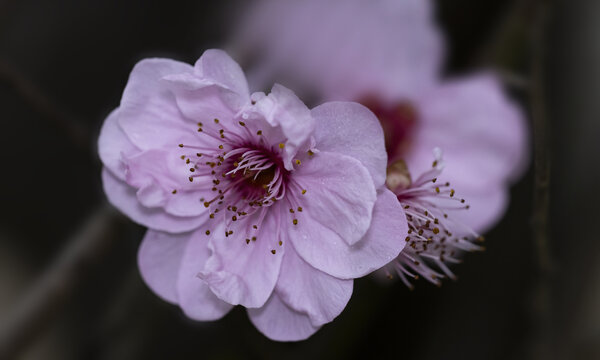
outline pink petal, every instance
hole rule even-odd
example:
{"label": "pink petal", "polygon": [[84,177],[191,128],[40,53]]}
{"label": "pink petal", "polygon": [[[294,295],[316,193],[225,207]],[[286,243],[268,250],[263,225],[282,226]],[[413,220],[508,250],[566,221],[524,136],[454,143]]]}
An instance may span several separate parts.
{"label": "pink petal", "polygon": [[149,230],[146,233],[138,251],[138,264],[142,278],[151,290],[166,301],[176,304],[178,301],[176,286],[179,270],[186,246],[191,235],[191,233],[175,234]]}
{"label": "pink petal", "polygon": [[189,217],[175,216],[168,214],[161,208],[149,208],[144,206],[138,201],[135,188],[120,180],[108,170],[104,169],[102,173],[103,187],[110,203],[137,223],[155,230],[171,232],[177,233],[189,231],[196,228],[206,221],[208,214],[204,216]]}
{"label": "pink petal", "polygon": [[207,80],[213,83],[230,90],[239,97],[237,105],[238,108],[245,104],[249,98],[249,93],[247,81],[242,69],[226,52],[216,49],[211,49],[204,52],[200,58],[196,63],[194,67],[194,73],[199,77]]}
{"label": "pink petal", "polygon": [[[245,241],[253,236],[249,235],[251,225],[258,223],[249,219],[238,224],[243,228],[233,228],[234,233],[226,237],[224,224],[226,219],[218,216],[206,224],[215,226],[209,229],[211,233],[209,249],[213,252],[200,275],[219,298],[231,304],[238,304],[248,307],[260,307],[266,302],[273,290],[279,274],[285,246],[278,245],[280,233],[277,221],[280,212],[285,211],[277,204],[269,208],[262,224],[258,224],[258,232],[256,241]],[[223,216],[227,216],[223,210]],[[271,251],[275,249],[275,255]]]}
{"label": "pink petal", "polygon": [[431,150],[435,147],[441,148],[444,153],[445,167],[442,180],[451,182],[458,192],[472,189],[481,192],[496,184],[502,184],[522,172],[528,162],[527,141],[527,131],[523,115],[518,107],[506,97],[497,79],[492,76],[482,75],[464,79],[448,82],[418,100],[419,125],[414,143],[414,148],[407,159],[411,173],[418,174],[429,168],[431,161]]}
{"label": "pink petal", "polygon": [[306,339],[317,331],[320,327],[312,325],[309,316],[303,313],[295,311],[286,305],[279,297],[276,293],[273,293],[263,307],[256,309],[248,309],[248,314],[251,321],[259,331],[269,338],[276,341],[297,341]]}
{"label": "pink petal", "polygon": [[139,151],[129,140],[118,125],[119,109],[117,108],[110,113],[106,119],[101,129],[98,141],[98,152],[104,166],[110,170],[113,174],[121,180],[125,180],[125,175],[126,167],[122,160],[123,155],[131,155]]}
{"label": "pink petal", "polygon": [[315,119],[317,126],[315,136],[317,147],[320,151],[339,153],[352,157],[360,161],[369,170],[376,188],[380,187],[384,184],[386,177],[387,156],[385,148],[383,133],[380,123],[373,113],[368,109],[360,104],[347,102],[329,102],[312,109],[311,114]]}
{"label": "pink petal", "polygon": [[[146,207],[163,207],[167,213],[178,216],[196,216],[204,214],[208,211],[203,205],[203,201],[214,196],[211,191],[213,176],[194,178],[193,184],[188,179],[191,174],[189,170],[190,166],[180,158],[181,151],[177,148],[172,150],[147,150],[124,160],[128,163],[127,183],[139,189],[137,193],[138,200]],[[173,194],[173,190],[177,191]]]}
{"label": "pink petal", "polygon": [[312,324],[316,327],[320,326],[331,321],[341,313],[350,299],[353,288],[353,281],[338,279],[315,269],[298,256],[292,247],[287,247],[275,292],[288,307],[304,314],[308,314]]}
{"label": "pink petal", "polygon": [[257,97],[254,108],[261,114],[269,125],[275,129],[265,135],[273,144],[282,143],[285,145],[283,152],[282,158],[284,165],[287,170],[293,170],[292,162],[301,145],[305,143],[313,132],[315,128],[315,121],[311,115],[310,111],[302,101],[290,90],[280,85],[275,84],[270,92],[266,97],[261,94],[252,95]]}
{"label": "pink petal", "polygon": [[395,195],[387,189],[381,189],[374,207],[371,227],[362,240],[350,247],[327,227],[317,222],[313,222],[308,226],[294,228],[289,232],[294,248],[303,259],[316,268],[340,279],[350,279],[363,276],[387,264],[397,256],[405,245],[405,239],[408,229],[404,212]]}
{"label": "pink petal", "polygon": [[161,148],[174,148],[181,143],[191,144],[197,137],[195,124],[183,117],[176,103],[175,98],[165,82],[160,80],[164,77],[172,74],[191,73],[193,69],[190,65],[167,59],[147,59],[139,62],[132,71],[122,97],[119,113],[119,124],[132,143],[143,150]]}
{"label": "pink petal", "polygon": [[238,51],[255,60],[255,72],[260,75],[259,79],[267,83],[274,78],[292,85],[294,89],[301,89],[325,99],[358,99],[366,95],[373,95],[389,99],[413,97],[432,86],[436,81],[443,58],[443,47],[440,34],[434,24],[431,1],[419,0],[393,0],[372,2],[357,0],[335,0],[329,1],[313,0],[291,1],[263,1],[253,5],[242,19],[238,34]]}
{"label": "pink petal", "polygon": [[[319,226],[327,229],[326,233],[333,237],[331,241],[339,240],[346,245],[352,245],[363,237],[370,225],[373,208],[376,198],[376,192],[370,175],[365,167],[357,160],[351,157],[335,153],[319,152],[301,164],[293,175],[300,187],[307,190],[306,194],[301,196],[298,201],[304,209],[302,213],[298,213],[299,225],[290,229],[289,234],[295,234],[296,229],[311,228],[315,222]],[[305,240],[298,240],[318,246],[323,241],[322,235]]]}
{"label": "pink petal", "polygon": [[447,211],[450,218],[482,234],[491,229],[499,221],[506,210],[509,200],[509,194],[506,186],[498,185],[489,186],[485,191],[478,191],[474,189],[466,189],[457,194],[466,199],[466,203],[471,207],[466,210],[451,210]]}
{"label": "pink petal", "polygon": [[196,320],[205,321],[218,320],[231,310],[232,305],[221,300],[210,290],[208,286],[198,275],[203,269],[210,254],[208,247],[208,239],[203,232],[200,230],[193,233],[185,249],[179,271],[176,285],[179,304],[186,316]]}

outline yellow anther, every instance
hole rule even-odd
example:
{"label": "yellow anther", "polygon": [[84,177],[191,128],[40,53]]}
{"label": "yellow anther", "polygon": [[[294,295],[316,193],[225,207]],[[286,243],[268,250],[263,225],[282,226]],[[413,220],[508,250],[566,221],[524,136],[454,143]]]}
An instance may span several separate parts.
{"label": "yellow anther", "polygon": [[219,119],[215,118],[214,121],[215,124],[218,124],[219,123]]}
{"label": "yellow anther", "polygon": [[295,162],[298,166],[299,165],[301,164],[301,161],[298,159],[296,159]]}
{"label": "yellow anther", "polygon": [[302,190],[302,195],[306,194],[307,190],[305,189]]}
{"label": "yellow anther", "polygon": [[206,230],[205,234],[206,232],[206,235],[210,235],[210,230]]}
{"label": "yellow anther", "polygon": [[177,192],[177,190],[173,190],[172,193],[172,194],[176,194]]}
{"label": "yellow anther", "polygon": [[280,149],[283,149],[285,145],[284,143],[280,143],[279,146]]}
{"label": "yellow anther", "polygon": [[276,254],[276,250],[274,249],[272,250],[271,251],[272,254]]}
{"label": "yellow anther", "polygon": [[298,220],[297,219],[293,219],[293,224],[296,225],[298,224]]}

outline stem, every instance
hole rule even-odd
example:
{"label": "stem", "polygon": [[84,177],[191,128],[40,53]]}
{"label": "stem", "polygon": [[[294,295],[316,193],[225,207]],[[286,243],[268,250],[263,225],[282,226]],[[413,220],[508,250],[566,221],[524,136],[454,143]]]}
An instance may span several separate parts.
{"label": "stem", "polygon": [[534,156],[534,186],[533,209],[533,236],[538,275],[534,289],[533,306],[534,323],[533,354],[534,358],[547,359],[554,357],[551,348],[551,325],[551,272],[552,264],[549,243],[548,221],[550,198],[550,152],[548,140],[549,132],[549,124],[547,120],[544,89],[545,85],[544,77],[545,73],[545,48],[549,1],[539,0],[535,2],[533,24],[532,22],[531,67],[532,74],[531,95],[533,130]]}
{"label": "stem", "polygon": [[0,359],[10,359],[15,357],[46,328],[49,324],[58,314],[71,294],[93,264],[97,262],[107,251],[111,243],[117,236],[117,230],[121,222],[120,217],[112,207],[106,205],[97,210],[88,220],[81,230],[75,235],[52,265],[41,276],[12,312],[8,319],[3,319],[0,329]]}

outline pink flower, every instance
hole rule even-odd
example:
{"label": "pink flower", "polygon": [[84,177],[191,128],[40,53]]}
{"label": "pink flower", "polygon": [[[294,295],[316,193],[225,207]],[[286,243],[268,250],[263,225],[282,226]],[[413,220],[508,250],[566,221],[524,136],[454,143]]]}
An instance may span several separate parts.
{"label": "pink flower", "polygon": [[363,276],[385,265],[403,249],[407,223],[397,220],[405,216],[393,193],[385,188],[386,155],[382,131],[374,115],[361,104],[341,102],[327,103],[310,110],[288,89],[275,84],[270,94],[256,93],[250,95],[244,74],[238,65],[221,50],[207,50],[194,66],[166,59],[147,59],[137,64],[131,74],[119,107],[107,117],[99,139],[99,152],[105,167],[103,174],[104,189],[111,203],[135,221],[149,228],[141,245],[138,259],[142,277],[153,291],[165,300],[179,305],[188,317],[198,320],[214,320],[222,317],[235,305],[245,305],[251,320],[262,333],[274,340],[296,340],[305,339],[341,312],[351,296],[354,278]]}
{"label": "pink flower", "polygon": [[259,85],[273,77],[283,78],[284,82],[319,100],[348,100],[361,102],[377,115],[383,127],[390,164],[403,160],[411,174],[422,174],[429,170],[431,149],[438,147],[443,149],[447,166],[443,176],[470,204],[470,211],[448,209],[447,213],[453,220],[481,232],[488,230],[501,218],[507,206],[509,185],[521,175],[527,165],[528,157],[526,135],[527,131],[521,109],[505,96],[499,81],[493,74],[485,73],[447,80],[440,77],[444,51],[441,35],[433,23],[431,2],[424,0],[390,0],[270,1],[261,1],[245,18],[234,43],[240,54],[254,61],[250,77]]}
{"label": "pink flower", "polygon": [[455,264],[461,262],[460,258],[463,252],[481,251],[485,249],[472,241],[482,242],[484,238],[470,228],[448,216],[448,212],[459,210],[468,210],[470,206],[465,199],[459,198],[449,182],[445,182],[440,179],[444,165],[442,158],[442,151],[438,148],[434,148],[435,157],[430,168],[413,181],[405,162],[401,160],[396,161],[388,167],[387,186],[393,190],[405,211],[409,228],[405,241],[407,245],[396,259],[384,268],[385,274],[390,278],[396,273],[408,288],[414,289],[407,277],[415,279],[422,277],[440,287],[442,278],[447,277],[455,279],[454,275],[445,263]]}

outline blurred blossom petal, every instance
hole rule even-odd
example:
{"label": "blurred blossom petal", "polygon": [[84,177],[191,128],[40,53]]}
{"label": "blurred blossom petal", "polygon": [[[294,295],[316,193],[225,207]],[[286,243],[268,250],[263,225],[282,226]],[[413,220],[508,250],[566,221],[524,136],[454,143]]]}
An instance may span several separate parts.
{"label": "blurred blossom petal", "polygon": [[[339,0],[275,1],[263,0],[247,11],[235,35],[233,48],[248,60],[253,86],[261,86],[275,77],[301,91],[317,103],[334,99],[360,102],[374,112],[383,126],[390,167],[402,160],[409,175],[427,173],[431,160],[431,150],[436,147],[443,148],[447,166],[443,176],[461,194],[472,203],[470,211],[447,209],[461,224],[478,232],[486,231],[499,221],[507,207],[509,185],[521,176],[528,164],[527,128],[522,110],[505,95],[498,77],[491,72],[446,80],[442,78],[440,69],[444,61],[444,44],[433,17],[433,2],[426,0],[387,1]],[[426,200],[437,206],[446,207],[445,202],[434,196]],[[356,123],[348,118],[345,125],[351,130]],[[345,131],[344,125],[336,124],[340,131]],[[444,257],[436,253],[437,262]]]}

